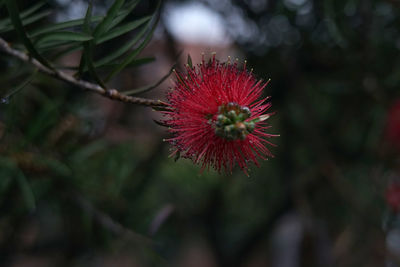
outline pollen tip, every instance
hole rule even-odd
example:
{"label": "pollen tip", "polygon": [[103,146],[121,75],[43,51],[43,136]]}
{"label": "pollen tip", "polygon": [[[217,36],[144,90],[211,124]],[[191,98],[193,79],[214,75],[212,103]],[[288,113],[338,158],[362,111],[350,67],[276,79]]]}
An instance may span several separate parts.
{"label": "pollen tip", "polygon": [[264,121],[268,119],[269,117],[270,119],[270,115],[269,114],[265,114],[260,116],[259,117],[259,121]]}

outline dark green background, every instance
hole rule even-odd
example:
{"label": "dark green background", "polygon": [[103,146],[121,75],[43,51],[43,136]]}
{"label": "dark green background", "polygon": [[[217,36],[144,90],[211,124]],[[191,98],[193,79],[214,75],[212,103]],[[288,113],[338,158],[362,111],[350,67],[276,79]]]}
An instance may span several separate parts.
{"label": "dark green background", "polygon": [[[271,132],[281,136],[272,140],[278,146],[270,149],[276,157],[262,163],[260,168],[252,166],[249,178],[238,169],[231,175],[219,174],[213,171],[202,172],[189,161],[168,159],[169,146],[161,141],[169,135],[153,121],[158,116],[148,108],[121,103],[114,104],[40,74],[35,78],[34,82],[0,106],[0,266],[182,266],[182,258],[191,256],[188,248],[194,248],[200,258],[212,259],[216,266],[284,266],[276,263],[277,251],[283,253],[291,247],[298,250],[298,266],[384,266],[386,255],[384,226],[391,223],[390,214],[384,202],[384,193],[388,181],[399,175],[399,152],[384,138],[387,110],[399,95],[400,65],[399,1],[349,0],[308,0],[297,6],[284,1],[269,0],[260,8],[254,8],[251,1],[220,1],[227,6],[207,4],[227,18],[231,5],[241,9],[245,18],[261,31],[267,32],[269,37],[264,41],[254,38],[237,40],[236,44],[258,77],[272,77],[265,94],[272,96],[272,110],[277,112],[270,120]],[[0,93],[4,96],[26,76],[30,69],[27,65],[0,54]],[[297,242],[288,228],[281,228],[290,238],[280,243],[272,240],[280,226],[285,227],[288,221],[300,226],[301,238]],[[150,226],[163,208],[172,211],[153,236],[149,231]],[[271,21],[286,20],[299,37],[293,41]],[[171,33],[165,32],[166,56],[174,59],[178,49]],[[132,18],[151,13],[156,3],[142,1]],[[301,18],[299,13],[302,6],[312,3],[312,9]],[[64,8],[49,1],[49,5],[58,13]],[[147,93],[148,97],[163,97],[161,87],[155,94]],[[12,32],[1,36],[11,41],[17,41]],[[34,1],[18,1],[21,7],[31,5]],[[133,76],[153,75],[145,71]],[[32,265],[39,260],[43,260],[42,265]],[[153,53],[157,47],[148,49],[149,54]],[[4,18],[7,11],[0,9]],[[106,48],[112,50],[112,42]]]}

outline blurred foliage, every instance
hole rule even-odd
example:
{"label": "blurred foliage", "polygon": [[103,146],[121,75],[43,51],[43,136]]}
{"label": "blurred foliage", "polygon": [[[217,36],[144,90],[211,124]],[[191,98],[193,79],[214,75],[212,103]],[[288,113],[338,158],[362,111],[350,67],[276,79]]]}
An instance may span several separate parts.
{"label": "blurred foliage", "polygon": [[[189,161],[181,160],[176,163],[168,156],[168,149],[162,141],[165,136],[157,125],[151,123],[152,115],[143,109],[98,99],[36,72],[29,66],[2,54],[0,58],[1,103],[0,108],[0,266],[29,266],[37,257],[46,259],[42,266],[117,266],[125,261],[132,265],[145,266],[176,266],[193,238],[205,243],[216,266],[246,266],[261,254],[263,261],[258,266],[280,266],[274,248],[289,252],[289,244],[274,240],[287,215],[295,215],[302,228],[302,239],[299,244],[292,240],[298,251],[298,266],[383,266],[388,254],[385,248],[385,233],[382,227],[390,217],[384,203],[383,194],[388,180],[400,179],[399,154],[385,139],[386,114],[393,100],[400,97],[398,86],[400,79],[400,26],[399,1],[357,0],[271,0],[221,1],[203,0],[205,4],[220,12],[228,26],[237,21],[244,23],[246,35],[241,34],[237,27],[228,27],[238,49],[243,53],[257,76],[273,78],[265,93],[272,96],[273,110],[278,112],[271,119],[272,131],[282,136],[273,140],[279,147],[272,149],[276,157],[263,163],[260,168],[252,168],[249,179],[239,172],[228,175],[208,171],[202,172]],[[151,1],[140,1],[132,12],[127,7],[135,1],[127,1],[117,14],[126,16],[117,23],[125,23],[96,38],[88,38],[83,19],[68,28],[70,35],[56,34],[53,30],[55,14],[62,14],[68,6],[61,1],[15,1],[26,13],[22,20],[38,51],[53,63],[62,54],[79,49],[85,51],[79,64],[72,67],[86,78],[101,82],[119,71],[121,66],[134,65],[129,55],[136,58],[148,41],[155,18],[149,19],[157,5]],[[97,25],[111,1],[94,1],[94,15],[86,17],[86,23]],[[17,40],[8,20],[0,20],[0,36],[13,42]],[[129,50],[139,34],[141,42],[133,50]],[[106,43],[105,39],[119,34],[126,34]],[[124,31],[133,29],[136,23],[142,25],[131,34]],[[8,14],[3,5],[0,10],[3,19]],[[121,46],[121,41],[129,44],[124,52]],[[36,5],[37,9],[31,15],[27,11]],[[109,129],[120,129],[123,133],[113,132]],[[149,63],[152,58],[136,62]],[[129,138],[119,138],[128,132]],[[48,9],[57,13],[49,16]],[[118,55],[110,61],[103,59]]]}

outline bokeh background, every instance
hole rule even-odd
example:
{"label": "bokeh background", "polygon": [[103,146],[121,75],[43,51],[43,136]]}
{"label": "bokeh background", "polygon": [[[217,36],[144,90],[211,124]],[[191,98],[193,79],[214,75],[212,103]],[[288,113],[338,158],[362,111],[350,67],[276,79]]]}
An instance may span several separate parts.
{"label": "bokeh background", "polygon": [[[276,113],[270,120],[270,133],[280,134],[271,150],[275,157],[262,163],[260,168],[252,166],[249,178],[238,169],[232,174],[220,174],[211,170],[202,172],[188,160],[169,158],[170,148],[162,139],[169,136],[164,128],[153,122],[161,116],[150,108],[112,101],[80,90],[40,74],[27,86],[9,98],[4,97],[26,76],[31,66],[0,54],[0,218],[0,266],[131,266],[228,267],[367,266],[400,266],[400,226],[396,203],[388,206],[388,189],[400,180],[400,126],[394,122],[400,115],[392,114],[400,93],[400,0],[220,0],[178,1],[166,0],[162,3],[159,24],[150,43],[140,56],[157,58],[152,63],[127,69],[110,83],[117,88],[129,89],[157,82],[176,64],[180,69],[190,52],[194,65],[200,62],[202,52],[207,59],[213,51],[222,62],[229,56],[247,64],[259,79],[271,79],[264,96],[271,96],[272,108]],[[43,10],[50,8],[53,14],[35,25],[84,17],[88,1],[76,0],[49,0]],[[169,80],[140,96],[165,100],[165,91],[174,84]],[[154,12],[156,1],[141,1],[130,17],[141,17]],[[58,60],[60,65],[77,64],[80,56],[78,51]],[[103,14],[112,1],[94,1],[96,14]],[[118,45],[118,40],[104,45],[96,54],[108,54]],[[10,42],[17,41],[12,31],[0,34]],[[30,6],[38,1],[17,1],[22,8]],[[4,19],[6,11],[2,8],[0,12]]]}

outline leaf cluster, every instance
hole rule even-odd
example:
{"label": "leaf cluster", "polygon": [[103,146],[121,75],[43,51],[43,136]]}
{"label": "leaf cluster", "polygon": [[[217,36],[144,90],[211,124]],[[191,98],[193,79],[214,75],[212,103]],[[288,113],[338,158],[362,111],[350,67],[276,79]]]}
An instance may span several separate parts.
{"label": "leaf cluster", "polygon": [[[148,63],[154,61],[154,57],[137,58],[149,42],[158,22],[160,1],[152,15],[131,19],[132,15],[141,0],[126,1],[122,0],[115,0],[103,15],[92,15],[93,1],[89,1],[85,17],[61,22],[52,22],[52,11],[45,0],[39,2],[21,11],[16,0],[2,0],[0,4],[0,8],[7,10],[8,16],[0,21],[0,35],[15,33],[20,42],[11,44],[15,47],[19,47],[24,50],[32,57],[48,68],[55,70],[69,69],[75,71],[74,76],[78,79],[90,79],[105,89],[107,83],[124,69]],[[81,56],[79,64],[71,66],[57,65],[57,60],[76,52],[81,50]],[[159,83],[129,91],[130,94],[146,91],[155,87]],[[104,54],[103,50],[111,50]],[[51,23],[41,23],[46,21]]]}

